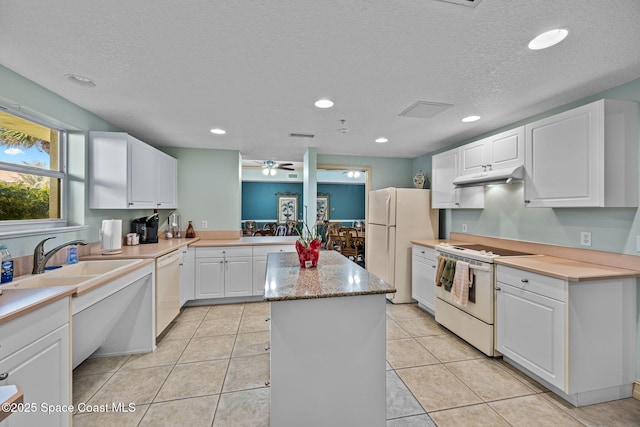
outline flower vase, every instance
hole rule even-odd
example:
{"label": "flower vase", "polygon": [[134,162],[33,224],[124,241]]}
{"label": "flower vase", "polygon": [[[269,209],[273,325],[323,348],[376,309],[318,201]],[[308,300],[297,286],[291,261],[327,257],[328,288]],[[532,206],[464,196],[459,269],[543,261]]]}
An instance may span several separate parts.
{"label": "flower vase", "polygon": [[300,240],[296,241],[296,248],[298,255],[300,266],[302,268],[310,268],[317,267],[318,260],[322,241],[318,238],[311,240],[308,246],[305,246]]}

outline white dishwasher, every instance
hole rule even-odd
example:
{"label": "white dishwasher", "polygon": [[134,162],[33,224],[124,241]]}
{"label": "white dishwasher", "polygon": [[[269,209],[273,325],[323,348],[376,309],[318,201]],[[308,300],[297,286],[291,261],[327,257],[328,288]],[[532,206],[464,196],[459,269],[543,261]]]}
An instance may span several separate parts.
{"label": "white dishwasher", "polygon": [[164,330],[176,317],[179,313],[180,307],[180,297],[179,293],[180,277],[179,265],[180,261],[180,252],[177,250],[157,258],[156,263],[156,337],[160,335]]}

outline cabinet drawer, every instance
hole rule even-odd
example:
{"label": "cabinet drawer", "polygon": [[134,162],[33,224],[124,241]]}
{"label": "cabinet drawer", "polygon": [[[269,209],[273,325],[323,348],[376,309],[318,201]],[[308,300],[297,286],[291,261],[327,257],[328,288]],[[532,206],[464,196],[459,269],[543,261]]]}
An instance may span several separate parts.
{"label": "cabinet drawer", "polygon": [[252,246],[233,246],[231,247],[197,247],[195,255],[196,258],[223,257],[230,257],[243,256],[252,257]]}
{"label": "cabinet drawer", "polygon": [[66,297],[1,325],[0,328],[0,360],[44,336],[63,325],[69,323],[70,319],[70,305],[68,297]]}
{"label": "cabinet drawer", "polygon": [[534,293],[563,302],[567,302],[567,282],[561,279],[551,277],[506,266],[497,265],[497,282],[504,283]]}
{"label": "cabinet drawer", "polygon": [[435,249],[423,246],[417,245],[414,244],[412,248],[412,254],[417,257],[430,260],[435,261],[437,257]]}
{"label": "cabinet drawer", "polygon": [[290,245],[269,245],[253,246],[253,256],[265,256],[269,253],[280,252],[294,252],[296,251],[294,243]]}

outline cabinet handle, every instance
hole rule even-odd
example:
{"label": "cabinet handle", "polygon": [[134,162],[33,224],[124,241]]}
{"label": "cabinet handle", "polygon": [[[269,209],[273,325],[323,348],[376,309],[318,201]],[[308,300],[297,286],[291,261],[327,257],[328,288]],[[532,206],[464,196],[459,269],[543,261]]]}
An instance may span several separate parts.
{"label": "cabinet handle", "polygon": [[129,202],[128,204],[129,206],[133,206],[135,204],[133,202]]}
{"label": "cabinet handle", "polygon": [[530,202],[530,200],[524,200],[525,205],[526,204],[529,204]]}
{"label": "cabinet handle", "polygon": [[496,287],[496,291],[501,291],[501,288],[500,287]]}
{"label": "cabinet handle", "polygon": [[272,319],[268,316],[267,317],[266,316],[264,320],[268,322],[269,321]]}
{"label": "cabinet handle", "polygon": [[157,203],[157,205],[159,208],[162,204],[161,203]]}
{"label": "cabinet handle", "polygon": [[266,351],[269,351],[270,350],[270,346],[271,345],[267,344],[264,346],[264,350]]}
{"label": "cabinet handle", "polygon": [[521,279],[521,282],[524,283],[528,283],[529,282],[528,279]]}
{"label": "cabinet handle", "polygon": [[436,267],[435,265],[431,265],[431,266],[434,270]]}
{"label": "cabinet handle", "polygon": [[7,372],[5,372],[0,374],[0,381],[7,379],[9,377],[9,373]]}
{"label": "cabinet handle", "polygon": [[265,387],[270,387],[270,381],[266,381],[265,383]]}

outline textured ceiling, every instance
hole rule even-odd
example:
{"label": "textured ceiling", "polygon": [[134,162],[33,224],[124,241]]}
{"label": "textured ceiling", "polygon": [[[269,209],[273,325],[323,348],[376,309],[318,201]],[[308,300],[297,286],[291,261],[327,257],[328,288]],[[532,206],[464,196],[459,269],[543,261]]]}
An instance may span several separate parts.
{"label": "textured ceiling", "polygon": [[[0,0],[0,63],[153,145],[240,150],[245,159],[301,160],[306,147],[315,146],[320,154],[414,157],[531,116],[640,77],[640,0],[562,0],[483,0],[475,9],[433,0],[359,0],[337,1],[313,0],[189,0],[50,0],[44,1]],[[538,33],[558,27],[569,28],[569,37],[557,46],[541,51],[529,51],[525,45]],[[419,100],[454,105],[430,119],[399,117],[400,113]],[[72,72],[95,80],[94,88],[78,86],[63,77]],[[324,111],[313,107],[314,100],[330,96],[336,107]],[[483,116],[479,122],[464,124],[459,119],[472,114]],[[208,129],[219,126],[229,131],[225,136],[212,135]],[[316,134],[313,139],[288,137],[291,132]],[[385,145],[373,142],[380,135],[390,139]],[[342,119],[349,131],[342,133]]]}

